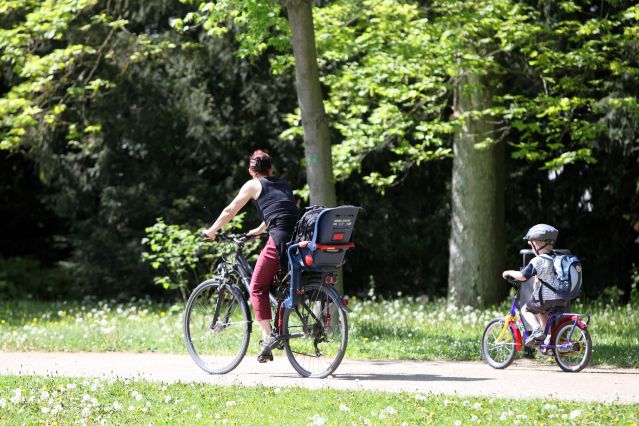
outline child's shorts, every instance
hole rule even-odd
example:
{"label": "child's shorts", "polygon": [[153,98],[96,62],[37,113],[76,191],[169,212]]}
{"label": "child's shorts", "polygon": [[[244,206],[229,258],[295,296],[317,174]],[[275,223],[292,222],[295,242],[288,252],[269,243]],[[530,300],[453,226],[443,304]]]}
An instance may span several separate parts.
{"label": "child's shorts", "polygon": [[558,307],[562,307],[567,305],[566,301],[562,299],[546,300],[542,303],[533,297],[528,301],[525,305],[528,311],[534,314],[540,314],[547,313],[553,308]]}

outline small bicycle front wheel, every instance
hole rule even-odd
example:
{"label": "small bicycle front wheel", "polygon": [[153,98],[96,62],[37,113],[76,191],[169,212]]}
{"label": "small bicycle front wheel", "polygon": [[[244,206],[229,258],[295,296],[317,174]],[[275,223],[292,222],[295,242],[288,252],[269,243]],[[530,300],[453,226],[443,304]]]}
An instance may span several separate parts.
{"label": "small bicycle front wheel", "polygon": [[[592,353],[592,344],[589,332],[586,328],[582,329],[571,321],[560,326],[554,338],[554,344],[557,346],[554,350],[556,362],[563,371],[570,372],[578,372],[585,368],[588,364]],[[562,348],[561,346],[567,346]]]}
{"label": "small bicycle front wheel", "polygon": [[338,293],[329,286],[318,283],[305,285],[305,290],[298,305],[286,310],[283,315],[282,328],[285,339],[284,343],[288,359],[295,370],[303,377],[311,377],[322,378],[326,377],[335,371],[341,362],[346,351],[348,336],[348,327],[346,314],[342,309]]}
{"label": "small bicycle front wheel", "polygon": [[184,319],[184,337],[187,348],[191,356],[199,367],[211,374],[224,374],[236,368],[246,353],[250,339],[251,329],[250,314],[246,303],[239,290],[235,285],[238,279],[231,276],[221,280],[208,280],[199,285],[193,292],[187,302]]}
{"label": "small bicycle front wheel", "polygon": [[506,330],[504,331],[504,319],[494,319],[487,324],[483,333],[481,348],[482,356],[487,363],[492,367],[498,369],[503,369],[509,366],[513,361],[516,354],[515,341],[515,337],[510,326],[506,325]]}

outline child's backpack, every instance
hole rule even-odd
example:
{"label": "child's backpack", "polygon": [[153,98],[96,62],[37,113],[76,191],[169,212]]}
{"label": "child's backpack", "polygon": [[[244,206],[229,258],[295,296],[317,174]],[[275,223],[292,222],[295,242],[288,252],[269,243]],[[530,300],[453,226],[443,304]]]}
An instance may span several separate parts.
{"label": "child's backpack", "polygon": [[314,205],[304,209],[304,210],[297,222],[294,230],[291,242],[295,243],[303,241],[308,241],[312,240],[316,222],[319,215],[326,208],[321,205]]}
{"label": "child's backpack", "polygon": [[549,287],[563,299],[570,300],[577,298],[581,292],[582,284],[582,264],[578,257],[574,255],[563,255],[559,254],[552,256],[545,254],[540,256],[553,262],[553,268],[555,275],[555,285],[551,286],[545,283]]}

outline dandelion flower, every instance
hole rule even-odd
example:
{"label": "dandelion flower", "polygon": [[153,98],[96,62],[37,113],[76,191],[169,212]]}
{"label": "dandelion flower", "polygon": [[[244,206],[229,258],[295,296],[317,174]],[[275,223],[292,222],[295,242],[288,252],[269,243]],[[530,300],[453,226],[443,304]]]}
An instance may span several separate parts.
{"label": "dandelion flower", "polygon": [[581,415],[581,412],[578,410],[575,410],[571,411],[569,416],[571,420],[573,420]]}
{"label": "dandelion flower", "polygon": [[350,408],[343,404],[339,406],[339,410],[342,411],[349,412],[350,410]]}
{"label": "dandelion flower", "polygon": [[384,414],[393,415],[397,414],[397,411],[391,406],[387,406],[386,408],[382,410],[380,414],[382,413]]}

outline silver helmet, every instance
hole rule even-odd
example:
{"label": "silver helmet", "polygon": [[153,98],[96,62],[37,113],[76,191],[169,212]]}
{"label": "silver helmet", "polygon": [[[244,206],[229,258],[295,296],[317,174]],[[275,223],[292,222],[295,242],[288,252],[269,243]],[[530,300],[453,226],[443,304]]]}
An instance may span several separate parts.
{"label": "silver helmet", "polygon": [[531,227],[523,239],[526,240],[536,240],[543,241],[547,243],[554,243],[558,236],[558,230],[554,227],[550,225],[544,224],[538,224]]}

